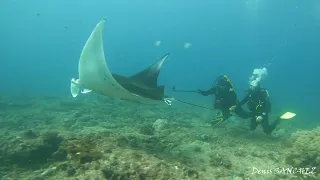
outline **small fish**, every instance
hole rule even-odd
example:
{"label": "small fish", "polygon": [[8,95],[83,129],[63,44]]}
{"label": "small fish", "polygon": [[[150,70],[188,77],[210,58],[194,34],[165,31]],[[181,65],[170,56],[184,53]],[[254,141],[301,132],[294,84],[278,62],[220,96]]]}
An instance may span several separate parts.
{"label": "small fish", "polygon": [[155,46],[160,46],[161,45],[161,41],[157,41],[153,44],[155,44]]}
{"label": "small fish", "polygon": [[191,43],[186,42],[184,45],[184,48],[187,49],[191,47]]}

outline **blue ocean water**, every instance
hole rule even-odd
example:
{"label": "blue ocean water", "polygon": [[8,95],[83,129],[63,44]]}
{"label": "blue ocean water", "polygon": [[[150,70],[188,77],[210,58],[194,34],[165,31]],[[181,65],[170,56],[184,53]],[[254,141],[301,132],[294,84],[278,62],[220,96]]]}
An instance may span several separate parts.
{"label": "blue ocean water", "polygon": [[[252,73],[253,69],[267,67],[268,75],[262,82],[262,86],[268,88],[272,99],[273,107],[295,111],[307,118],[301,120],[315,121],[318,104],[320,100],[319,91],[320,84],[318,78],[320,74],[318,70],[320,55],[318,48],[320,44],[320,4],[317,0],[301,1],[296,0],[286,1],[248,0],[205,0],[201,1],[189,0],[164,0],[160,1],[132,0],[103,1],[99,0],[86,1],[82,0],[71,0],[67,1],[57,0],[46,1],[34,0],[29,1],[9,0],[0,0],[0,7],[0,80],[2,93],[70,96],[69,87],[71,78],[77,76],[77,68],[79,56],[85,42],[96,24],[103,18],[107,18],[104,34],[105,49],[108,65],[112,72],[125,75],[130,75],[153,63],[160,57],[166,53],[171,53],[170,59],[164,64],[160,77],[159,82],[168,86],[168,94],[192,101],[199,100],[210,101],[210,99],[193,94],[174,94],[169,90],[173,85],[183,89],[203,89],[210,88],[215,77],[221,74],[228,74],[235,85],[240,98],[244,97],[244,91],[248,86],[248,79]],[[184,43],[191,43],[191,48],[184,48]],[[155,46],[155,41],[161,41],[161,46]]]}

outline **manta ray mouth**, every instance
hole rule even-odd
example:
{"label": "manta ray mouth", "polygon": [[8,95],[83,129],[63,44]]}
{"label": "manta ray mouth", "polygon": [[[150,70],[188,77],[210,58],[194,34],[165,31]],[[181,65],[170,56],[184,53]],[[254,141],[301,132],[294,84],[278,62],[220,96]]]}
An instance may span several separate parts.
{"label": "manta ray mouth", "polygon": [[[79,79],[73,79],[71,82],[71,93],[74,98],[80,93],[86,93],[91,91],[100,93],[106,96],[114,97],[122,99],[125,99],[142,102],[149,101],[156,101],[163,100],[165,86],[158,86],[157,81],[163,63],[169,55],[168,53],[151,66],[130,77],[113,74],[110,71],[107,65],[104,53],[103,42],[103,32],[105,20],[101,20],[95,27],[85,44],[82,50],[80,57],[78,69],[79,75]],[[79,91],[83,88],[88,89],[84,91]]]}

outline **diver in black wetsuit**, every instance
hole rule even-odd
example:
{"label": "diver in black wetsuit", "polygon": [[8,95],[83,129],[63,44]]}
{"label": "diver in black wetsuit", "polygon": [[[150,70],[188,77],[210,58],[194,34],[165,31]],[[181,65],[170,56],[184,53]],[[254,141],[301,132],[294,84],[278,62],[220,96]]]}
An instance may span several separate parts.
{"label": "diver in black wetsuit", "polygon": [[231,111],[232,111],[236,108],[237,100],[237,96],[233,85],[229,78],[225,75],[220,75],[215,81],[215,82],[214,86],[210,89],[206,91],[200,90],[199,88],[198,93],[204,96],[213,95],[215,95],[214,109],[222,110],[221,111],[223,116],[219,116],[212,121],[212,125],[215,125],[228,119],[231,115]]}
{"label": "diver in black wetsuit", "polygon": [[[264,133],[269,134],[273,131],[280,122],[280,117],[279,117],[271,124],[269,124],[269,115],[268,115],[271,111],[271,105],[268,92],[265,88],[261,88],[259,83],[256,87],[250,87],[246,96],[243,100],[239,102],[236,108],[237,115],[243,118],[248,119],[246,118],[251,118],[251,130],[255,130],[259,123],[260,124],[261,124],[263,128]],[[249,112],[244,111],[241,106],[247,103],[249,111]]]}

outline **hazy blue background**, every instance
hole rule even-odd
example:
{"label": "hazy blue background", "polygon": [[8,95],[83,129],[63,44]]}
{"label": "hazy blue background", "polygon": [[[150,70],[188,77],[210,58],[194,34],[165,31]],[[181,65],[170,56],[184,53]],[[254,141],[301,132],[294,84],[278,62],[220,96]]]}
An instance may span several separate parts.
{"label": "hazy blue background", "polygon": [[[177,95],[170,92],[172,85],[186,89],[210,88],[214,78],[223,73],[228,74],[234,82],[240,98],[243,96],[253,69],[263,67],[270,62],[268,78],[261,84],[269,89],[274,107],[280,107],[294,110],[305,115],[314,114],[318,109],[320,100],[319,93],[320,84],[318,78],[320,77],[319,66],[320,53],[318,49],[320,45],[320,2],[316,0],[303,1],[299,0],[161,0],[85,0],[0,0],[0,72],[1,92],[6,93],[17,93],[70,96],[69,89],[71,77],[77,77],[77,68],[79,56],[84,44],[94,27],[105,16],[107,20],[104,33],[105,48],[108,64],[112,72],[130,75],[153,63],[167,52],[171,53],[170,59],[165,63],[161,73],[160,82],[169,86],[168,94]],[[193,46],[187,50],[183,46],[185,42],[190,42]],[[158,48],[153,44],[159,40],[163,43]],[[193,97],[204,98],[194,94]]]}

